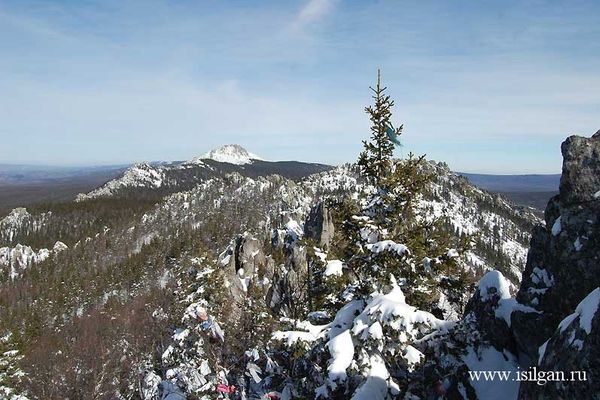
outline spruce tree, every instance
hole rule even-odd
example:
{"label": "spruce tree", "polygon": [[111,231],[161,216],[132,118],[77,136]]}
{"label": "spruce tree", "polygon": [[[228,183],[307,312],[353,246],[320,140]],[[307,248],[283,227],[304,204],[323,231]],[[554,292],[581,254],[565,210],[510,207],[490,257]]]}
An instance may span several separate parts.
{"label": "spruce tree", "polygon": [[372,123],[371,130],[371,141],[363,140],[364,150],[359,157],[358,163],[363,173],[370,183],[381,189],[386,189],[390,182],[386,178],[386,173],[390,171],[391,163],[395,145],[389,135],[394,135],[398,138],[402,133],[403,128],[402,124],[399,128],[393,128],[390,119],[392,114],[391,111],[394,103],[390,96],[384,93],[387,88],[381,85],[381,75],[378,69],[377,83],[375,88],[369,87],[373,93],[374,105],[364,108]]}
{"label": "spruce tree", "polygon": [[[338,207],[340,225],[338,230],[337,251],[345,261],[351,274],[346,278],[358,280],[357,295],[366,296],[374,291],[381,291],[392,275],[399,279],[410,303],[423,309],[433,311],[442,290],[454,303],[457,299],[456,293],[464,289],[467,281],[461,259],[454,256],[450,249],[466,250],[469,240],[455,240],[444,226],[448,222],[441,218],[429,218],[418,204],[433,179],[424,156],[415,157],[411,152],[406,159],[393,159],[395,143],[403,130],[403,125],[396,129],[392,127],[392,108],[395,102],[385,92],[387,88],[381,84],[381,75],[378,70],[376,87],[372,88],[374,104],[364,108],[371,121],[370,139],[363,141],[364,149],[360,155],[357,163],[363,176],[373,188],[355,207],[348,204],[348,199]],[[372,251],[374,242],[387,243],[388,248],[384,251]],[[408,249],[403,254],[400,250],[404,246]]]}

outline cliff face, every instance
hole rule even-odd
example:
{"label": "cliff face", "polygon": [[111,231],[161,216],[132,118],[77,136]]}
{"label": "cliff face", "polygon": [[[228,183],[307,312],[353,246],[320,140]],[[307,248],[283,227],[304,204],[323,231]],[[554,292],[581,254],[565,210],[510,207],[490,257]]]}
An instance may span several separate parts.
{"label": "cliff face", "polygon": [[[530,358],[530,364],[547,371],[588,371],[587,383],[583,384],[591,390],[590,394],[597,393],[600,386],[600,334],[598,306],[598,288],[600,284],[600,130],[590,138],[571,136],[562,144],[563,168],[559,195],[551,199],[545,211],[545,227],[537,227],[532,234],[531,245],[523,278],[517,297],[519,303],[536,309],[539,313],[526,313],[517,311],[512,314],[512,328],[514,337],[521,353]],[[534,384],[522,384],[520,398],[528,399],[568,397],[576,393],[582,393],[582,383],[550,384],[542,386]]]}
{"label": "cliff face", "polygon": [[533,358],[537,357],[538,347],[552,334],[559,322],[573,311],[579,302],[600,284],[600,130],[591,139],[572,135],[562,144],[563,168],[559,195],[550,200],[545,212],[546,227],[537,227],[532,234],[531,245],[520,289],[517,296],[518,302],[541,311],[534,320],[530,314],[518,313],[513,314],[515,336],[521,350]]}

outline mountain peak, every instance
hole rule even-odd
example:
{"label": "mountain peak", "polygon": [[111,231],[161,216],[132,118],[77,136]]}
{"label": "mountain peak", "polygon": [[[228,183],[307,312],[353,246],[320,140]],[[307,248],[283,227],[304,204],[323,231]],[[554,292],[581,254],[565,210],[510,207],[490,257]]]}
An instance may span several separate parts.
{"label": "mountain peak", "polygon": [[210,159],[216,161],[239,165],[249,164],[254,160],[263,160],[258,156],[249,152],[241,146],[237,144],[228,144],[216,149],[214,149],[199,157],[195,158],[191,161],[196,163],[204,159]]}

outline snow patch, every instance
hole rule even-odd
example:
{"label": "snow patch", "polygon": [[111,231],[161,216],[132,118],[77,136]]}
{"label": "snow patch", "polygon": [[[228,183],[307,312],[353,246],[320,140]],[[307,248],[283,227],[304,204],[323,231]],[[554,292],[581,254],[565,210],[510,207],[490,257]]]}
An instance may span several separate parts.
{"label": "snow patch", "polygon": [[210,159],[219,162],[228,163],[238,165],[243,165],[252,163],[253,160],[263,160],[258,156],[249,152],[242,147],[236,144],[230,144],[210,151],[202,156],[194,158],[191,162],[196,164],[201,162],[205,159]]}
{"label": "snow patch", "polygon": [[493,295],[498,295],[500,299],[506,299],[510,298],[510,286],[508,280],[503,276],[501,272],[495,270],[486,273],[479,283],[479,293],[482,301],[487,301],[491,299]]}
{"label": "snow patch", "polygon": [[431,313],[419,310],[415,307],[411,306],[405,302],[405,297],[402,291],[392,276],[392,289],[386,294],[378,294],[373,297],[359,316],[355,319],[352,332],[363,339],[369,338],[369,329],[373,324],[377,323],[388,326],[395,330],[402,330],[409,337],[416,338],[419,334],[428,332],[432,329],[445,327],[446,322],[438,319]]}
{"label": "snow patch", "polygon": [[447,257],[450,258],[455,258],[459,257],[459,252],[455,249],[450,249],[446,254]]}
{"label": "snow patch", "polygon": [[352,397],[351,400],[385,400],[387,395],[388,389],[387,381],[390,377],[389,373],[381,356],[376,354],[370,356],[370,369],[365,383],[359,387]]}
{"label": "snow patch", "polygon": [[338,311],[329,332],[329,340],[328,345],[329,351],[332,356],[328,367],[329,376],[329,380],[333,382],[337,380],[345,381],[347,377],[346,371],[353,361],[354,353],[354,347],[351,334],[349,329],[355,317],[355,314],[362,309],[364,305],[363,301],[356,300],[348,303]]}
{"label": "snow patch", "polygon": [[408,248],[403,244],[399,244],[391,240],[383,240],[385,241],[380,241],[372,244],[368,244],[367,247],[371,252],[377,254],[385,251],[389,251],[396,252],[400,256],[401,256],[409,252]]}
{"label": "snow patch", "polygon": [[423,353],[418,350],[414,347],[410,345],[408,345],[405,350],[403,357],[408,363],[409,367],[420,363],[423,358],[425,357]]}
{"label": "snow patch", "polygon": [[559,324],[558,328],[562,334],[571,324],[575,319],[579,318],[579,326],[588,334],[590,334],[592,329],[592,322],[600,304],[600,288],[596,288],[581,301],[577,307],[574,313],[568,316]]}
{"label": "snow patch", "polygon": [[575,251],[579,252],[582,249],[583,245],[581,242],[580,237],[577,237],[576,242],[575,240],[574,245]]}
{"label": "snow patch", "polygon": [[551,232],[553,236],[555,236],[559,235],[562,229],[562,224],[561,219],[562,221],[562,216],[559,216],[555,221],[551,229]]}
{"label": "snow patch", "polygon": [[[510,371],[510,376],[514,376],[514,374],[519,368],[516,358],[509,353],[505,353],[499,352],[492,347],[486,347],[477,351],[471,347],[466,355],[463,359],[465,363],[471,371]],[[473,379],[470,382],[475,390],[478,399],[493,400],[517,400],[520,383],[509,379],[508,381],[498,380]]]}
{"label": "snow patch", "polygon": [[553,286],[554,282],[554,281],[553,277],[549,276],[548,272],[544,269],[541,269],[535,266],[530,277],[533,283],[537,285],[541,283],[546,288]]}
{"label": "snow patch", "polygon": [[327,262],[324,273],[324,276],[342,276],[343,274],[343,268],[344,264],[339,260],[331,260]]}
{"label": "snow patch", "polygon": [[500,299],[498,306],[495,310],[495,317],[501,319],[505,321],[510,328],[511,325],[511,316],[514,311],[519,311],[527,313],[540,313],[540,312],[530,307],[523,305],[519,303],[513,298],[506,299]]}

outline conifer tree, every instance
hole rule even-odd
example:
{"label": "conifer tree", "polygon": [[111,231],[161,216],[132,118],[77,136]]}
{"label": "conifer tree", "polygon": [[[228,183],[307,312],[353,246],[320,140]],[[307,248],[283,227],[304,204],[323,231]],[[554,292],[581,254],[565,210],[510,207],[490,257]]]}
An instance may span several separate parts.
{"label": "conifer tree", "polygon": [[[374,291],[381,291],[393,274],[403,283],[402,288],[411,304],[426,310],[434,310],[440,291],[459,293],[467,283],[462,262],[450,249],[465,250],[469,240],[456,241],[452,238],[451,232],[444,228],[445,220],[428,218],[418,206],[419,200],[433,179],[424,156],[415,157],[411,152],[406,159],[393,159],[393,153],[397,139],[402,133],[403,125],[396,129],[392,127],[392,108],[395,102],[385,92],[387,88],[381,84],[381,75],[378,70],[377,85],[372,88],[374,104],[364,108],[371,121],[370,139],[363,141],[364,149],[360,155],[357,164],[368,183],[374,187],[374,191],[368,193],[357,208],[349,205],[347,200],[338,207],[340,226],[337,243],[339,253],[358,282],[357,295],[366,296]],[[387,243],[388,249],[384,251],[372,251],[374,242]]]}
{"label": "conifer tree", "polygon": [[394,103],[390,96],[384,93],[387,88],[381,85],[381,75],[378,69],[377,83],[375,88],[369,87],[373,93],[374,105],[365,108],[372,123],[371,130],[371,141],[363,140],[364,150],[359,157],[358,164],[361,168],[363,173],[370,183],[385,190],[390,182],[386,178],[386,174],[391,168],[391,159],[393,155],[395,145],[394,140],[402,134],[403,126],[394,129],[390,120],[392,114],[391,109]]}

